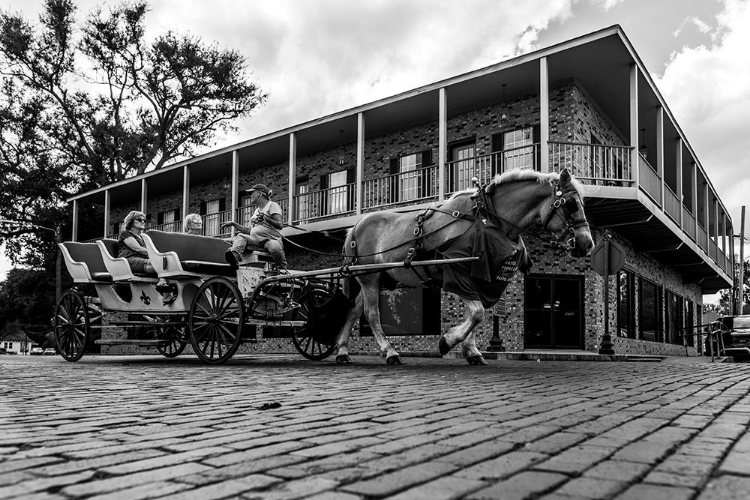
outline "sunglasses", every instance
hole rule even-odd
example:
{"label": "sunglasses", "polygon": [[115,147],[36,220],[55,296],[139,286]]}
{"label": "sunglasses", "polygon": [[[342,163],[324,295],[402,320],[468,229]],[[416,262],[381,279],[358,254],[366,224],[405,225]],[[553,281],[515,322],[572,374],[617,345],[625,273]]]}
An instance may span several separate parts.
{"label": "sunglasses", "polygon": [[145,222],[146,220],[145,218],[139,217],[140,218],[136,218],[133,220],[141,222]]}

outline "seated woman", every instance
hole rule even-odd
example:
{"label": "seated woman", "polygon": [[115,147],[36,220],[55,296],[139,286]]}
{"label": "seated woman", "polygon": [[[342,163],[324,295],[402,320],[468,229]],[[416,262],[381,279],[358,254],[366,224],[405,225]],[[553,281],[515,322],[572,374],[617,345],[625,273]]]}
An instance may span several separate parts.
{"label": "seated woman", "polygon": [[[125,257],[134,273],[157,275],[156,271],[148,259],[148,253],[145,247],[145,243],[141,235],[145,229],[146,219],[145,214],[139,211],[131,211],[124,219],[124,231],[119,235],[118,242],[118,257]],[[164,304],[168,304],[172,302],[176,299],[173,286],[167,283],[165,279],[160,279],[156,286],[157,290],[164,292],[162,299]]]}
{"label": "seated woman", "polygon": [[141,235],[145,229],[146,215],[139,211],[132,211],[124,218],[124,231],[120,233],[118,240],[118,257],[124,257],[130,265],[131,269],[134,273],[145,274],[156,274],[155,270],[148,260],[148,254],[145,247],[145,243]]}
{"label": "seated woman", "polygon": [[189,234],[202,235],[203,229],[203,222],[201,216],[195,213],[191,213],[186,216],[183,223],[183,232]]}

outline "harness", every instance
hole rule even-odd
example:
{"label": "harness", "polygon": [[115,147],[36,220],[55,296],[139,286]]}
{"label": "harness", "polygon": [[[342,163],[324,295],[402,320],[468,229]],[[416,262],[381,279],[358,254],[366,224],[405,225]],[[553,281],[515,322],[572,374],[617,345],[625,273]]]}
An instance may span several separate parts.
{"label": "harness", "polygon": [[[424,268],[424,277],[411,263],[415,257],[420,256],[424,253],[424,237],[439,232],[458,220],[468,220],[473,221],[478,217],[489,220],[494,224],[500,226],[504,223],[521,229],[521,233],[529,232],[504,219],[495,211],[491,199],[485,192],[485,186],[480,185],[476,180],[472,179],[477,189],[477,194],[471,197],[477,199],[471,209],[472,214],[457,211],[450,212],[435,208],[426,208],[415,216],[414,239],[403,242],[385,251],[388,251],[412,243],[407,252],[404,263],[405,268],[412,270],[423,285],[427,286],[434,283],[434,279],[430,274],[428,268]],[[543,228],[547,230],[550,222],[555,216],[560,217],[568,229],[556,238],[556,242],[562,242],[569,233],[572,237],[566,241],[568,249],[575,246],[574,230],[583,227],[590,227],[586,217],[573,217],[579,210],[579,203],[572,189],[565,192],[559,189],[559,183],[555,182],[552,187],[553,195],[553,200],[550,206],[550,210],[542,222]],[[454,218],[446,224],[428,233],[424,232],[424,223],[436,212],[450,215]],[[342,273],[349,273],[348,267],[356,263],[358,257],[356,240],[352,239],[350,246],[352,254],[349,261],[342,266]],[[542,235],[535,233],[538,238]]]}
{"label": "harness", "polygon": [[567,226],[567,230],[557,237],[557,242],[562,242],[569,233],[572,237],[566,241],[568,248],[574,248],[575,244],[574,234],[574,230],[583,227],[589,227],[588,220],[584,217],[571,217],[575,214],[579,212],[579,206],[573,190],[570,190],[566,193],[560,190],[557,181],[553,188],[553,195],[554,199],[550,206],[550,210],[543,221],[543,227],[548,230],[548,225],[555,216],[559,217]]}

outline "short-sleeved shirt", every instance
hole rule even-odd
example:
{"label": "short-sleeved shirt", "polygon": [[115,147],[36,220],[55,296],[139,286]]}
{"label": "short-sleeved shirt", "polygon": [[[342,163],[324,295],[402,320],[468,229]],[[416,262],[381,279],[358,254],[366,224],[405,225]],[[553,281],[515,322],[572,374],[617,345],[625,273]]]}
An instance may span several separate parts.
{"label": "short-sleeved shirt", "polygon": [[131,249],[125,242],[128,237],[132,237],[143,247],[145,247],[145,242],[141,236],[136,234],[129,230],[126,230],[119,234],[118,243],[118,257],[122,257],[126,258],[131,257],[139,257],[144,258],[144,255]]}
{"label": "short-sleeved shirt", "polygon": [[[267,239],[278,240],[282,237],[279,231],[268,222],[264,220],[263,222],[254,224],[250,232],[261,240]],[[256,208],[253,214],[253,217],[257,217],[262,212],[266,217],[270,217],[276,214],[282,215],[282,211],[279,205],[275,202],[269,200],[269,203],[265,206],[263,210]]]}

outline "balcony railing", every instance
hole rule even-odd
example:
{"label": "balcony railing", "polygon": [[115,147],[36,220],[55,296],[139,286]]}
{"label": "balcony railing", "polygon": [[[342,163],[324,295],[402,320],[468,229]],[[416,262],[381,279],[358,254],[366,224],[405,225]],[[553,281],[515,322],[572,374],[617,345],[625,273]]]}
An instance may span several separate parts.
{"label": "balcony railing", "polygon": [[334,216],[338,216],[350,213],[356,211],[355,192],[355,183],[344,185],[307,193],[295,196],[295,215],[293,219],[294,223],[303,223],[318,219]]}
{"label": "balcony railing", "polygon": [[[248,205],[237,208],[235,220],[241,225],[246,226],[250,226],[250,220],[257,206],[255,205]],[[274,200],[280,207],[282,211],[282,222],[285,223],[288,221],[288,198],[283,198],[285,199]]]}
{"label": "balcony railing", "polygon": [[427,167],[364,181],[363,186],[363,209],[370,209],[407,203],[412,203],[436,198],[438,194],[438,171],[436,166]]}
{"label": "balcony railing", "polygon": [[680,222],[680,210],[681,205],[680,201],[676,195],[668,185],[665,185],[664,194],[664,206],[666,214],[676,223],[679,224]]}
{"label": "balcony railing", "polygon": [[682,227],[689,237],[694,241],[696,240],[695,218],[686,207],[682,207],[683,218]]}
{"label": "balcony railing", "polygon": [[182,232],[182,221],[175,221],[171,222],[160,224],[155,225],[147,229],[152,230],[150,229],[166,232]]}
{"label": "balcony railing", "polygon": [[555,141],[549,141],[549,163],[552,170],[558,172],[567,167],[578,180],[586,184],[612,186],[632,186],[634,182],[631,165],[630,155],[631,147]]}
{"label": "balcony railing", "polygon": [[657,205],[661,206],[660,198],[661,184],[661,180],[658,174],[643,156],[639,154],[638,157],[639,164],[640,186],[644,191]]}
{"label": "balcony railing", "polygon": [[539,144],[533,144],[526,146],[521,146],[470,158],[451,161],[446,163],[446,195],[473,187],[472,178],[476,178],[481,184],[485,184],[492,180],[495,175],[509,170],[521,168],[528,168],[539,170]]}
{"label": "balcony railing", "polygon": [[231,211],[224,211],[210,214],[202,215],[204,236],[230,237],[230,232],[227,230],[221,230],[221,224],[231,220]]}

